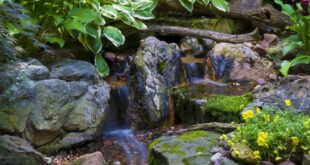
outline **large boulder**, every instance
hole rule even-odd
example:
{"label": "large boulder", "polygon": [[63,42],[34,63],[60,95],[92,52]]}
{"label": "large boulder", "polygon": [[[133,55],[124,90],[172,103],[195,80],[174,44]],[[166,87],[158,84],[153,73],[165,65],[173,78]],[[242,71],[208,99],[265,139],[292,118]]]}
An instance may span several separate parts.
{"label": "large boulder", "polygon": [[139,117],[144,126],[153,127],[161,125],[166,119],[168,115],[168,93],[171,87],[179,82],[181,72],[180,65],[180,58],[179,51],[177,45],[173,44],[169,44],[165,42],[159,40],[153,37],[150,37],[143,40],[139,49],[135,55],[133,59],[133,67],[131,73],[132,78],[130,84],[132,93],[132,97],[135,108],[132,109],[136,110]]}
{"label": "large boulder", "polygon": [[44,160],[42,154],[37,151],[32,147],[30,143],[23,139],[18,137],[6,135],[2,135],[4,136],[0,136],[0,164],[3,165],[43,165],[47,164]]}
{"label": "large boulder", "polygon": [[178,136],[164,136],[159,138],[155,140],[150,144],[149,153],[149,165],[159,165],[157,164],[165,165],[178,165],[199,164],[212,165],[210,160],[212,156],[211,149],[218,145],[217,141],[219,134],[213,132],[199,131],[190,131]]}
{"label": "large boulder", "polygon": [[33,61],[27,62],[16,62],[0,70],[0,75],[6,75],[3,82],[0,82],[1,86],[6,86],[0,94],[0,101],[1,105],[0,110],[0,115],[1,122],[0,131],[11,134],[22,135],[34,145],[39,150],[45,153],[53,153],[60,149],[69,147],[95,139],[100,133],[104,122],[109,96],[109,86],[104,81],[96,79],[98,76],[95,67],[91,64],[86,62],[74,60],[65,60],[55,64],[51,68],[51,72],[44,66],[37,61]]}
{"label": "large boulder", "polygon": [[218,43],[214,47],[209,53],[207,57],[207,65],[206,70],[211,79],[226,81],[242,81],[246,80],[251,81],[256,81],[260,79],[266,79],[272,72],[272,63],[266,60],[259,57],[257,53],[250,48],[242,44]]}
{"label": "large boulder", "polygon": [[[254,106],[260,107],[271,106],[275,108],[275,109],[279,109],[284,110],[289,108],[297,113],[301,113],[302,112],[306,114],[306,115],[310,115],[310,76],[292,76],[294,75],[282,78],[274,83],[266,84],[268,85],[258,86],[255,88],[253,104],[249,105],[248,109]],[[291,106],[289,107],[285,104],[285,100],[291,100]]]}

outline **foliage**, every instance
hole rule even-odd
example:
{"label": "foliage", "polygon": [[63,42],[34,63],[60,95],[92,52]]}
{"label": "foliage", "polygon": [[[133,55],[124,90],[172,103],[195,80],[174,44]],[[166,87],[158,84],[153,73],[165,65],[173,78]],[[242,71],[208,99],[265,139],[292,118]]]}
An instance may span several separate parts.
{"label": "foliage", "polygon": [[[235,132],[235,134],[232,139],[228,140],[228,145],[233,145],[237,143],[242,143],[248,145],[254,152],[254,157],[258,160],[267,160],[276,162],[281,160],[285,160],[291,158],[292,154],[300,152],[308,153],[310,149],[310,117],[302,114],[297,115],[292,112],[288,110],[284,112],[282,111],[276,111],[272,108],[269,107],[262,110],[261,111],[258,107],[255,115],[243,115],[243,118],[246,122],[240,126]],[[225,135],[220,138],[227,141],[227,136]],[[285,101],[286,105],[289,106],[291,102]],[[245,113],[251,112],[250,111],[254,114],[254,110],[249,110]]]}
{"label": "foliage", "polygon": [[282,12],[289,16],[293,24],[287,27],[290,30],[295,32],[296,34],[290,36],[284,40],[284,44],[283,55],[287,55],[291,53],[297,49],[298,50],[302,52],[296,55],[296,58],[291,61],[283,61],[282,65],[281,66],[281,70],[280,70],[283,75],[287,76],[289,69],[294,66],[300,64],[309,64],[310,62],[310,19],[309,10],[310,12],[309,0],[301,0],[298,4],[296,1],[292,1],[288,0],[292,3],[288,4],[284,4],[281,0],[275,0],[275,2],[281,6],[282,10]]}
{"label": "foliage", "polygon": [[218,9],[222,11],[228,12],[227,11],[229,10],[228,3],[226,0],[196,0],[198,1],[194,0],[179,0],[180,4],[190,12],[192,12],[193,8],[193,7],[195,3],[196,2],[202,5],[207,6],[210,4],[211,4]]}
{"label": "foliage", "polygon": [[8,61],[14,59],[16,59],[17,54],[18,56],[18,51],[16,51],[15,47],[15,43],[14,39],[10,36],[7,30],[0,24],[0,62],[4,61]]}
{"label": "foliage", "polygon": [[249,93],[248,95],[240,96],[230,96],[218,95],[210,96],[204,106],[205,110],[208,115],[207,115],[212,121],[227,122],[240,122],[240,114],[244,107],[245,106],[246,106],[250,103],[251,97]]}

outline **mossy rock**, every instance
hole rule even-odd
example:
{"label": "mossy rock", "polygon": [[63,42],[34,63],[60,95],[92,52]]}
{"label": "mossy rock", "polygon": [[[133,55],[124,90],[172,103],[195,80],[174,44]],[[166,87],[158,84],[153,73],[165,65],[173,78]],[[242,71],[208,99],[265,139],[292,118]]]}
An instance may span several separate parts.
{"label": "mossy rock", "polygon": [[181,135],[175,136],[164,136],[154,140],[149,147],[149,165],[174,165],[176,164],[181,165],[185,165],[193,163],[191,162],[197,162],[193,164],[196,164],[200,163],[205,164],[205,162],[209,162],[212,155],[210,152],[212,148],[218,145],[217,141],[219,134],[213,132],[203,131],[190,131]]}
{"label": "mossy rock", "polygon": [[252,98],[252,94],[251,93],[240,96],[230,96],[218,95],[210,96],[206,102],[204,107],[209,119],[212,121],[227,122],[240,122],[241,120],[241,116],[240,114],[244,108],[246,106],[251,102]]}

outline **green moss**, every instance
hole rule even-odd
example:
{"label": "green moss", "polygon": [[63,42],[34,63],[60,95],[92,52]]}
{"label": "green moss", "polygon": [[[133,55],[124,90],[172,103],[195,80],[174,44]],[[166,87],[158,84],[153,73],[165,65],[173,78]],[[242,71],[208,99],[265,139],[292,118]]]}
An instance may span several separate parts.
{"label": "green moss", "polygon": [[241,118],[240,119],[240,114],[244,107],[248,105],[252,99],[252,94],[246,94],[242,96],[229,96],[217,95],[209,97],[205,105],[205,110],[208,115],[211,119],[212,121],[229,122],[240,122]]}
{"label": "green moss", "polygon": [[166,67],[166,63],[162,62],[164,63],[158,63],[157,65],[157,69],[160,74],[164,74],[163,73]]}
{"label": "green moss", "polygon": [[170,153],[179,155],[184,156],[186,156],[186,152],[182,151],[181,148],[183,148],[179,145],[177,144],[173,144],[165,143],[160,146],[160,150],[169,152]]}
{"label": "green moss", "polygon": [[200,146],[196,148],[196,152],[206,152],[206,148],[201,146]]}
{"label": "green moss", "polygon": [[181,135],[176,138],[178,141],[182,141],[184,142],[191,141],[191,140],[199,138],[208,136],[208,133],[204,131],[190,131],[188,132],[187,132]]}
{"label": "green moss", "polygon": [[152,149],[155,145],[159,144],[162,139],[161,137],[159,138],[158,138],[152,141],[150,145],[149,144],[149,149]]}

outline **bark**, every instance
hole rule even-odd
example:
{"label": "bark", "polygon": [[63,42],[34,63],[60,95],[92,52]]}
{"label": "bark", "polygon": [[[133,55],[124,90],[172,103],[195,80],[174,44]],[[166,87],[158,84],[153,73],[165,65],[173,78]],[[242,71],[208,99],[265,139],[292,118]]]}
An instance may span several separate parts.
{"label": "bark", "polygon": [[261,38],[260,37],[257,29],[250,33],[237,35],[221,33],[207,30],[195,29],[182,27],[174,26],[169,26],[153,25],[149,25],[147,31],[151,32],[155,32],[183,36],[193,36],[199,38],[208,38],[218,42],[219,42],[240,43],[254,41],[255,41]]}
{"label": "bark", "polygon": [[[262,6],[261,0],[230,0],[230,8],[229,12],[225,12],[218,10],[210,5],[207,7],[196,4],[192,13],[198,15],[209,15],[226,17],[230,18],[239,19],[245,20],[249,22],[254,22],[255,26],[264,26],[265,24],[282,29],[291,24],[289,17],[279,11],[272,6],[268,5]],[[178,15],[178,13],[190,13],[183,8],[177,0],[159,0],[157,8],[158,11],[165,11],[165,13],[169,13],[173,15]]]}

